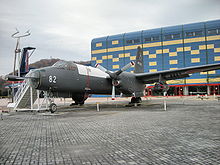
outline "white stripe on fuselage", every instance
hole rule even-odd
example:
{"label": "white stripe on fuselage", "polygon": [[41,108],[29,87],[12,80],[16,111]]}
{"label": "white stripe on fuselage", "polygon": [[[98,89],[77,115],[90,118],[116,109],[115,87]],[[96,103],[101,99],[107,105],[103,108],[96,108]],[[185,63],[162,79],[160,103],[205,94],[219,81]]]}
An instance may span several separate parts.
{"label": "white stripe on fuselage", "polygon": [[97,77],[102,78],[106,78],[110,76],[106,73],[97,68],[92,67],[90,66],[86,66],[78,64],[76,64],[78,69],[78,71],[80,75],[84,75],[88,76],[89,73],[89,76]]}

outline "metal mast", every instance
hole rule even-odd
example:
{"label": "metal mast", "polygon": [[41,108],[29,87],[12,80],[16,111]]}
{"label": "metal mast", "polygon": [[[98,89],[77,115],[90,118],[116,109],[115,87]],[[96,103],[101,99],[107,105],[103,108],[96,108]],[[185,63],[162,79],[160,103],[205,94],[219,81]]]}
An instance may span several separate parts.
{"label": "metal mast", "polygon": [[[15,75],[16,65],[18,60],[18,64],[20,64],[20,58],[21,54],[20,56],[21,51],[20,46],[20,39],[28,36],[31,34],[29,29],[28,31],[27,31],[23,34],[19,35],[20,32],[18,30],[17,28],[16,31],[14,34],[13,33],[11,37],[14,38],[18,39],[17,40],[15,51],[14,60],[13,75]],[[20,68],[18,65],[18,76],[20,76]]]}

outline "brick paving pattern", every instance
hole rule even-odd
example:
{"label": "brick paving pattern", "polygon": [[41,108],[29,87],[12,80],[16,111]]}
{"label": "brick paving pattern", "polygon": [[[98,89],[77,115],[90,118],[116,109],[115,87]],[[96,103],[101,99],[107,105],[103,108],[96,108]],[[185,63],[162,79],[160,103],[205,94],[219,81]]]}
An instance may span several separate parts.
{"label": "brick paving pattern", "polygon": [[184,106],[181,102],[177,103],[175,100],[169,99],[167,111],[163,111],[161,104],[157,101],[147,101],[152,103],[137,107],[126,107],[119,105],[117,108],[109,106],[104,107],[100,104],[101,112],[95,112],[95,106],[85,105],[85,108],[74,108],[67,110],[61,110],[54,114],[47,113],[19,112],[4,116],[0,123],[0,164],[12,165],[23,164],[37,164],[41,165],[48,164],[65,164],[106,165],[110,164],[117,165],[126,165],[167,164],[171,165],[206,164],[211,164],[216,165],[220,164],[220,103],[214,100],[210,101],[189,100],[184,102]]}

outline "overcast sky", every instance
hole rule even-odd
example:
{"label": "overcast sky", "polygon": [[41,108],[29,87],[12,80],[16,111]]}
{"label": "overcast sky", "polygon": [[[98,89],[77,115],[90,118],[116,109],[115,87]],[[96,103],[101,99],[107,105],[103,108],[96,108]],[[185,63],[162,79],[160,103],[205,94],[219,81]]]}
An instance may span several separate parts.
{"label": "overcast sky", "polygon": [[39,60],[43,58],[57,58],[74,61],[85,60],[90,60],[90,45],[93,38],[122,33],[149,29],[197,22],[220,19],[220,0],[107,0],[23,0],[0,0],[0,75],[7,74],[13,70],[13,59],[16,40],[11,37],[17,27],[21,33],[31,29],[31,36],[21,40],[21,46],[33,46],[37,48],[34,54],[31,58],[31,63]]}

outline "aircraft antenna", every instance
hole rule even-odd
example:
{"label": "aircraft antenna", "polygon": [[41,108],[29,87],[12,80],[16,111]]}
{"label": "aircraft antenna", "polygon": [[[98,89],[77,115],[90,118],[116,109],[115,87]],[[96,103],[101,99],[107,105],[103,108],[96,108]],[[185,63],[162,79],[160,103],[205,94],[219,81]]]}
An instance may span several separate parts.
{"label": "aircraft antenna", "polygon": [[[15,50],[14,60],[13,75],[15,75],[16,65],[18,60],[18,63],[20,63],[21,50],[20,47],[20,39],[28,36],[32,33],[30,33],[30,30],[29,30],[22,34],[21,35],[19,31],[16,27],[16,32],[11,35],[11,37],[17,39]],[[20,76],[20,69],[18,66],[18,76]]]}

